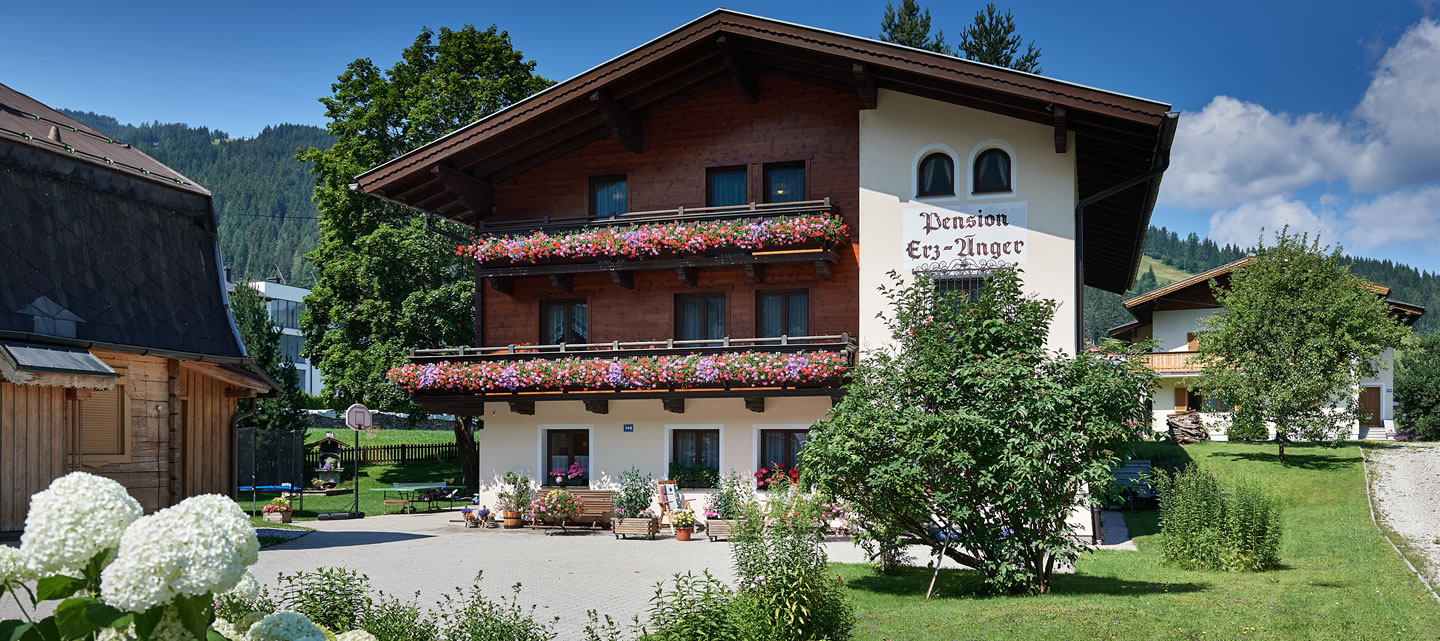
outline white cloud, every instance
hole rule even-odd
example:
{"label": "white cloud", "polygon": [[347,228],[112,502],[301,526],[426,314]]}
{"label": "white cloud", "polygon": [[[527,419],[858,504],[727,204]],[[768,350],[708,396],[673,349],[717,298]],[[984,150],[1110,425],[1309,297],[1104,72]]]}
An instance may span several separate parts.
{"label": "white cloud", "polygon": [[1340,224],[1332,214],[1315,212],[1303,202],[1278,196],[1270,196],[1259,200],[1244,203],[1232,208],[1215,212],[1210,219],[1208,237],[1220,245],[1231,244],[1241,247],[1252,247],[1260,237],[1262,227],[1268,244],[1274,233],[1288,226],[1291,233],[1308,233],[1313,237],[1318,233],[1323,243],[1333,243],[1339,238]]}
{"label": "white cloud", "polygon": [[1370,201],[1355,205],[1345,213],[1345,249],[1360,252],[1389,248],[1398,245],[1414,245],[1435,251],[1435,238],[1440,238],[1440,185],[1430,185],[1383,194]]}
{"label": "white cloud", "polygon": [[1218,96],[1201,110],[1183,115],[1160,199],[1162,204],[1189,209],[1238,206],[1275,196],[1284,196],[1313,183],[1346,180],[1352,192],[1370,193],[1440,180],[1440,85],[1440,22],[1425,18],[1408,30],[1383,56],[1366,93],[1348,121],[1319,114],[1289,115],[1227,96]]}

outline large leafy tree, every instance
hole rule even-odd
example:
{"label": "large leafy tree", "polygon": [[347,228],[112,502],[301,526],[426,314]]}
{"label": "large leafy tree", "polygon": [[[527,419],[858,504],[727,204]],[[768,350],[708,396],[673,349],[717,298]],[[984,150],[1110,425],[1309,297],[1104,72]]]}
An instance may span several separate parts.
{"label": "large leafy tree", "polygon": [[898,8],[888,1],[882,19],[880,40],[949,55],[954,53],[954,49],[945,43],[943,30],[937,30],[932,37],[930,33],[931,19],[928,8],[922,10],[916,0],[903,0]]}
{"label": "large leafy tree", "polygon": [[256,412],[244,420],[243,425],[268,429],[304,429],[304,423],[298,373],[292,361],[283,354],[280,345],[282,330],[270,318],[264,301],[256,290],[242,284],[229,295],[232,314],[248,354],[254,363],[282,385],[283,393],[280,397],[271,399],[241,400],[242,409],[247,409],[249,404],[257,402]]}
{"label": "large leafy tree", "polygon": [[[1018,32],[1011,11],[1007,9],[1002,15],[993,3],[988,3],[984,10],[977,12],[973,22],[962,30],[958,50],[968,59],[1036,74],[1043,73],[1039,63],[1041,51],[1032,40],[1027,46]],[[1021,53],[1021,45],[1025,46],[1025,51]]]}
{"label": "large leafy tree", "polygon": [[891,305],[885,319],[895,348],[871,352],[855,369],[844,400],[825,418],[812,426],[800,462],[808,481],[849,503],[884,554],[906,544],[924,544],[981,573],[996,592],[1047,593],[1055,566],[1073,561],[1084,548],[1067,524],[1067,516],[1085,501],[1087,488],[1108,488],[1111,467],[1126,445],[1146,432],[1142,400],[1154,390],[1154,376],[1137,360],[1147,345],[1117,346],[1108,354],[1049,352],[1044,345],[1057,303],[1024,296],[1017,271],[998,272],[973,302],[957,292],[938,294],[929,282],[896,283],[881,290]]}
{"label": "large leafy tree", "polygon": [[[484,30],[468,25],[458,30],[422,31],[391,68],[383,70],[368,59],[353,60],[332,86],[332,95],[322,98],[335,144],[327,149],[311,148],[299,154],[316,176],[315,198],[320,214],[320,242],[309,255],[319,277],[300,320],[307,340],[304,354],[326,374],[326,396],[337,408],[358,401],[372,408],[421,415],[421,410],[386,380],[385,371],[403,362],[407,349],[465,345],[472,342],[473,283],[468,263],[455,255],[453,241],[427,231],[418,212],[364,195],[348,187],[356,175],[554,84],[534,73],[535,64],[513,48],[507,33],[493,26]],[[465,480],[472,485],[478,481],[474,424],[470,417],[459,417],[454,427]]]}
{"label": "large leafy tree", "polygon": [[1358,382],[1377,375],[1384,350],[1400,347],[1410,330],[1391,315],[1382,298],[1344,264],[1340,248],[1321,247],[1318,238],[1290,234],[1287,228],[1275,235],[1275,245],[1266,248],[1261,237],[1255,262],[1233,271],[1228,289],[1210,282],[1221,309],[1202,323],[1197,342],[1203,371],[1195,387],[1234,406],[1228,413],[1231,420],[1251,425],[1271,424],[1275,431],[1282,463],[1288,441],[1339,439],[1359,417]]}
{"label": "large leafy tree", "polygon": [[1400,407],[1398,425],[1401,430],[1416,437],[1426,439],[1440,439],[1440,334],[1421,335],[1417,342],[1406,349],[1402,357],[1397,359],[1394,386],[1396,400]]}

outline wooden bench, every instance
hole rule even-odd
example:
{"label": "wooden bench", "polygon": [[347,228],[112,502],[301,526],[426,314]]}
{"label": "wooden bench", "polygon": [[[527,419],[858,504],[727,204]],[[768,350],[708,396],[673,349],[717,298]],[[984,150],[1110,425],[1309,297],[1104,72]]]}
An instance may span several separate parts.
{"label": "wooden bench", "polygon": [[592,528],[597,528],[610,524],[610,517],[613,513],[614,507],[614,492],[610,490],[570,490],[570,493],[583,502],[583,506],[581,514],[577,521],[590,523]]}
{"label": "wooden bench", "polygon": [[1156,495],[1155,489],[1149,480],[1152,470],[1150,461],[1143,459],[1131,459],[1116,469],[1114,473],[1116,484],[1119,488],[1127,506],[1133,511],[1135,498],[1153,499]]}

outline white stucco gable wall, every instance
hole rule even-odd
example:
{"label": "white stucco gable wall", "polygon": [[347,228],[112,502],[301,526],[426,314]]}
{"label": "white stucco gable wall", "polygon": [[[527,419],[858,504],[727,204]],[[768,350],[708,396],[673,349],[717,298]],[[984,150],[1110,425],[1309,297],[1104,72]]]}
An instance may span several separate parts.
{"label": "white stucco gable wall", "polygon": [[[1060,302],[1048,339],[1049,347],[1073,352],[1075,341],[1074,207],[1077,200],[1076,173],[1073,134],[1064,155],[1055,152],[1053,127],[903,93],[881,89],[876,109],[860,111],[859,179],[860,197],[859,263],[860,333],[863,350],[888,343],[888,334],[876,314],[885,310],[885,302],[876,288],[889,282],[888,272],[895,271],[908,277],[915,264],[906,251],[911,239],[903,219],[920,208],[956,213],[1023,211],[1024,225],[983,231],[1002,241],[1023,238],[1022,270],[1027,293]],[[993,145],[1012,154],[1014,193],[971,195],[970,164],[976,154]],[[956,196],[950,197],[915,198],[915,165],[931,149],[951,154],[956,162]],[[934,231],[926,240],[942,247],[968,231]],[[944,253],[943,260],[954,259],[955,251]]]}

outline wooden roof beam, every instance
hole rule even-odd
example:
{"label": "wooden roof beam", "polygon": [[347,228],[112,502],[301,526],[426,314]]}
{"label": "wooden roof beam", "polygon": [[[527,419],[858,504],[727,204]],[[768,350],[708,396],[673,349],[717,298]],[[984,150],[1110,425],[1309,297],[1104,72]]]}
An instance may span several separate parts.
{"label": "wooden roof beam", "polygon": [[602,90],[596,90],[590,94],[589,100],[609,128],[611,133],[620,141],[622,145],[635,154],[643,154],[643,132],[640,119],[633,113],[625,109],[608,94]]}
{"label": "wooden roof beam", "polygon": [[456,199],[477,219],[483,218],[493,213],[495,197],[493,183],[487,180],[475,178],[445,163],[437,163],[430,168],[431,173],[437,176],[444,186],[445,190],[455,195]]}
{"label": "wooden roof beam", "polygon": [[852,71],[856,80],[856,89],[861,109],[866,110],[876,109],[878,104],[878,89],[872,73],[866,65],[859,63],[852,63]]}
{"label": "wooden roof beam", "polygon": [[759,102],[759,88],[758,75],[744,54],[727,35],[721,34],[714,40],[721,51],[723,65],[749,104],[755,104]]}
{"label": "wooden roof beam", "polygon": [[1054,136],[1055,152],[1058,154],[1064,154],[1067,150],[1067,126],[1068,120],[1066,108],[1061,106],[1053,106],[1052,113],[1054,120]]}

